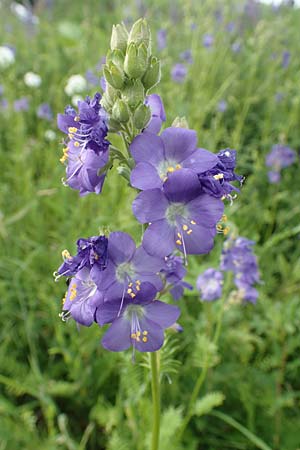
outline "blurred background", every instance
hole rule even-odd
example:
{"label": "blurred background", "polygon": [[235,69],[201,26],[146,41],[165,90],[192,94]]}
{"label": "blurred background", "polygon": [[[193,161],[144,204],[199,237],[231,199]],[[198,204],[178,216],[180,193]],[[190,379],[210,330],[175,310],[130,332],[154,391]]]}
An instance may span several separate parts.
{"label": "blurred background", "polygon": [[[181,300],[183,333],[168,338],[162,359],[162,390],[163,406],[161,449],[244,450],[260,449],[300,450],[300,340],[299,336],[300,320],[300,183],[299,179],[300,119],[300,10],[291,2],[265,4],[249,0],[129,0],[125,2],[118,0],[45,0],[19,3],[2,0],[0,6],[0,247],[1,339],[0,356],[0,450],[74,449],[143,450],[148,448],[151,416],[147,362],[138,354],[136,364],[131,364],[131,353],[111,354],[100,346],[102,330],[95,326],[78,331],[74,322],[63,323],[58,316],[66,287],[63,280],[54,284],[52,274],[61,263],[60,253],[65,247],[74,254],[76,239],[97,234],[100,227],[129,232],[139,240],[142,233],[130,210],[134,194],[115,170],[109,174],[102,194],[80,198],[77,192],[63,186],[64,167],[59,161],[62,149],[62,134],[56,129],[56,114],[86,95],[101,91],[101,70],[109,44],[112,25],[123,21],[129,26],[142,15],[148,19],[153,35],[154,52],[162,61],[162,81],[154,91],[163,97],[169,127],[176,116],[186,116],[190,128],[197,129],[200,146],[215,152],[227,147],[237,149],[237,172],[247,178],[234,204],[225,206],[230,228],[239,235],[255,241],[261,276],[257,305],[234,304],[226,308],[219,347],[212,347],[208,339],[219,305],[201,302],[196,288]],[[192,419],[181,446],[172,441],[197,377],[207,357],[211,361],[207,380],[200,394],[220,392],[224,401],[218,410],[243,425],[244,432],[215,416],[204,414]],[[186,280],[194,286],[198,275],[208,267],[218,267],[224,236],[218,235],[213,253],[191,259]],[[293,150],[293,161],[276,161],[266,166],[266,157],[276,145]],[[247,430],[267,443],[268,447],[260,446],[247,437]]]}

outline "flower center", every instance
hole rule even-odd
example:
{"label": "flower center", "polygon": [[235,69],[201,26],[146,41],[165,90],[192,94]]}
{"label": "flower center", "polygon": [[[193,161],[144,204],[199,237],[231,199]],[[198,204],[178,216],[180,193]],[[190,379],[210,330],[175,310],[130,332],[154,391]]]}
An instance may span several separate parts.
{"label": "flower center", "polygon": [[182,166],[175,161],[171,161],[165,160],[161,162],[158,167],[158,173],[160,177],[163,181],[166,181],[167,178],[169,173],[171,173],[182,168]]}
{"label": "flower center", "polygon": [[124,262],[119,265],[116,270],[116,277],[119,282],[123,283],[124,281],[128,282],[130,280],[135,276],[135,272],[132,266],[129,262]]}
{"label": "flower center", "polygon": [[149,334],[148,330],[143,330],[140,325],[140,319],[141,319],[145,316],[145,312],[143,307],[140,305],[134,305],[130,304],[132,305],[128,305],[124,314],[125,318],[130,321],[131,325],[131,334],[130,336],[133,341],[146,343],[148,340],[148,334]]}
{"label": "flower center", "polygon": [[185,217],[187,210],[186,205],[182,203],[171,203],[166,212],[166,218],[170,225],[177,226],[178,219],[178,215],[180,217]]}

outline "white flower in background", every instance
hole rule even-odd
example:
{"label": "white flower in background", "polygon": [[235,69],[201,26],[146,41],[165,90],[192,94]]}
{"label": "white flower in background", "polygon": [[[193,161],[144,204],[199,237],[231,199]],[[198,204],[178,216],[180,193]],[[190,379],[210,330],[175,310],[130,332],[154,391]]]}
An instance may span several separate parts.
{"label": "white flower in background", "polygon": [[27,86],[30,87],[36,88],[40,86],[42,81],[40,76],[37,74],[33,72],[27,72],[24,76],[24,81]]}
{"label": "white flower in background", "polygon": [[80,95],[76,95],[72,96],[71,102],[73,106],[77,107],[78,105],[78,101],[83,101],[83,97]]}
{"label": "white flower in background", "polygon": [[72,75],[68,80],[64,90],[67,95],[71,97],[75,94],[79,94],[83,92],[87,89],[87,82],[85,78],[81,75],[79,74],[75,74],[77,75]]}
{"label": "white flower in background", "polygon": [[15,56],[13,50],[6,46],[0,46],[0,68],[6,68],[13,64],[15,61]]}
{"label": "white flower in background", "polygon": [[11,10],[14,15],[21,21],[24,23],[36,25],[39,23],[39,19],[37,16],[33,15],[30,9],[19,3],[13,2],[11,5]]}
{"label": "white flower in background", "polygon": [[46,140],[49,141],[54,141],[56,138],[56,134],[53,130],[49,129],[47,130],[46,130],[44,135]]}

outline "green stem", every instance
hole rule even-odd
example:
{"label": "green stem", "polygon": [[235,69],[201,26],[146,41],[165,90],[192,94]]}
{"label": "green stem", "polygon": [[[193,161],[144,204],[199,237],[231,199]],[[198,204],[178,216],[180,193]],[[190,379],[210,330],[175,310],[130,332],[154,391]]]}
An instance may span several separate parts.
{"label": "green stem", "polygon": [[150,355],[151,360],[152,386],[152,391],[153,413],[153,418],[152,441],[152,445],[151,450],[158,450],[159,448],[160,419],[160,392],[159,369],[159,352],[152,352]]}

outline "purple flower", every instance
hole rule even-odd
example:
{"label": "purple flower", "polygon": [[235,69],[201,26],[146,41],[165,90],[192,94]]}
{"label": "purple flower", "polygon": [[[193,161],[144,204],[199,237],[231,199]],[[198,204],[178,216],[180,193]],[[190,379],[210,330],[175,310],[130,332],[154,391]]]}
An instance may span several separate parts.
{"label": "purple flower", "polygon": [[235,41],[231,46],[232,51],[235,53],[239,53],[240,51],[242,46],[240,42],[239,41]]}
{"label": "purple flower", "polygon": [[192,171],[196,174],[201,174],[211,169],[219,163],[218,157],[205,149],[197,148],[197,136],[195,131],[182,128],[171,127],[164,130],[159,137],[147,131],[136,137],[129,148],[136,163],[136,165],[131,174],[131,182],[132,186],[142,190],[158,188],[162,188],[163,184],[168,178],[170,174],[181,169],[188,169]]}
{"label": "purple flower", "polygon": [[180,256],[171,255],[165,258],[166,268],[161,271],[161,272],[165,278],[166,284],[167,282],[167,287],[170,286],[170,292],[174,299],[175,300],[179,300],[183,296],[184,288],[192,290],[193,288],[191,285],[183,281],[186,274],[186,269],[183,264],[183,258]]}
{"label": "purple flower", "polygon": [[[100,193],[105,179],[105,168],[109,158],[108,149],[109,143],[106,138],[108,130],[106,113],[100,105],[101,94],[97,93],[92,100],[88,97],[83,101],[78,101],[78,113],[70,106],[66,107],[65,114],[58,114],[58,125],[59,129],[68,135],[69,139],[60,162],[67,162],[66,173],[67,175],[66,184],[72,188],[80,191],[81,196],[86,195],[91,192]],[[104,170],[104,173],[100,173],[101,169]]]}
{"label": "purple flower", "polygon": [[205,34],[203,37],[203,38],[202,42],[204,47],[209,48],[211,48],[213,46],[214,42],[214,36],[211,34]]}
{"label": "purple flower", "polygon": [[235,23],[231,21],[232,22],[230,22],[226,25],[226,29],[228,33],[232,33],[234,32],[236,28],[236,24]]}
{"label": "purple flower", "polygon": [[183,83],[185,79],[187,74],[187,70],[186,66],[180,63],[177,63],[172,67],[171,74],[173,80],[178,83]]}
{"label": "purple flower", "polygon": [[64,261],[55,275],[57,279],[63,276],[69,277],[77,274],[77,272],[84,268],[91,269],[95,265],[99,270],[103,270],[106,268],[108,239],[103,235],[101,236],[93,236],[87,239],[83,238],[78,239],[77,244],[77,253],[75,256],[71,256],[67,250],[64,250],[62,254]]}
{"label": "purple flower", "polygon": [[95,75],[93,71],[89,69],[90,70],[87,70],[85,75],[86,81],[87,81],[89,85],[99,87],[100,83],[100,77],[96,75]]}
{"label": "purple flower", "polygon": [[126,350],[132,346],[139,351],[144,352],[153,352],[158,350],[163,345],[164,337],[164,330],[174,324],[180,315],[180,311],[178,307],[155,300],[156,290],[150,283],[142,283],[139,290],[133,300],[129,295],[123,298],[117,296],[110,301],[106,302],[99,306],[96,312],[96,320],[100,326],[108,322],[112,324],[103,337],[102,342],[103,347],[111,351],[121,351]]}
{"label": "purple flower", "polygon": [[53,116],[52,110],[49,104],[47,103],[42,103],[37,109],[37,116],[42,119],[44,119],[50,121],[52,120]]}
{"label": "purple flower", "polygon": [[184,52],[180,53],[180,59],[187,63],[188,64],[193,64],[193,62],[192,51],[190,50],[185,50]]}
{"label": "purple flower", "polygon": [[290,63],[291,55],[289,51],[285,50],[282,54],[282,66],[283,68],[287,68],[288,67]]}
{"label": "purple flower", "polygon": [[212,249],[214,237],[216,233],[216,224],[222,216],[224,206],[222,201],[209,195],[199,193],[199,181],[196,173],[188,169],[181,169],[170,174],[164,184],[162,190],[158,188],[142,191],[133,202],[133,213],[140,223],[150,223],[143,237],[143,246],[149,254],[165,257],[171,254],[175,248],[186,254],[200,254],[207,253]]}
{"label": "purple flower", "polygon": [[217,111],[222,113],[226,111],[228,106],[227,102],[225,101],[227,100],[223,100],[219,101],[219,102],[217,106]]}
{"label": "purple flower", "polygon": [[167,30],[165,29],[161,29],[157,31],[157,46],[159,51],[163,50],[167,45]]}
{"label": "purple flower", "polygon": [[8,103],[7,99],[3,98],[1,99],[0,100],[0,110],[5,111],[8,109]]}
{"label": "purple flower", "polygon": [[266,157],[266,167],[272,167],[272,169],[278,172],[283,168],[287,167],[294,163],[296,159],[296,152],[289,147],[282,144],[277,144],[272,147],[271,151]]}
{"label": "purple flower", "polygon": [[63,311],[60,315],[63,321],[67,320],[71,317],[78,323],[85,326],[90,326],[94,321],[97,307],[103,302],[103,294],[98,290],[92,275],[93,269],[89,270],[86,266],[76,273],[75,277],[72,278],[65,296],[63,300]]}
{"label": "purple flower", "polygon": [[128,234],[121,232],[114,232],[109,235],[107,253],[107,268],[102,272],[100,272],[96,282],[99,289],[104,292],[105,301],[115,298],[121,298],[128,294],[131,298],[135,298],[140,289],[141,282],[149,282],[155,287],[156,291],[160,291],[163,287],[162,280],[158,274],[165,266],[164,259],[151,256],[146,252],[142,246],[137,248],[134,241]]}
{"label": "purple flower", "polygon": [[29,100],[27,97],[23,97],[14,101],[13,105],[15,112],[28,111],[29,107]]}
{"label": "purple flower", "polygon": [[211,195],[218,198],[222,198],[226,197],[232,199],[231,193],[233,190],[240,191],[229,182],[233,181],[237,181],[242,183],[244,177],[235,174],[234,170],[236,165],[236,151],[231,149],[223,149],[216,155],[218,160],[217,164],[211,169],[206,172],[199,175],[199,180],[201,184],[202,191]]}
{"label": "purple flower", "polygon": [[218,299],[222,296],[223,276],[222,272],[219,271],[212,268],[209,268],[198,277],[197,282],[197,289],[200,291],[202,300],[207,301],[212,301]]}
{"label": "purple flower", "polygon": [[257,259],[253,252],[254,241],[249,240],[243,237],[231,237],[225,241],[223,251],[222,251],[220,268],[224,271],[232,271],[234,274],[234,281],[236,286],[239,290],[245,300],[255,302],[258,294],[256,296],[256,291],[252,286],[259,281],[260,277],[259,276]]}
{"label": "purple flower", "polygon": [[275,170],[273,171],[269,171],[268,174],[268,178],[270,183],[274,184],[279,183],[281,179],[281,173]]}
{"label": "purple flower", "polygon": [[150,121],[145,129],[149,132],[157,134],[160,130],[162,125],[163,124],[161,123],[166,121],[166,116],[163,103],[160,96],[156,94],[152,94],[146,97],[145,104],[150,107],[151,113],[151,117]]}

